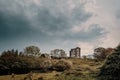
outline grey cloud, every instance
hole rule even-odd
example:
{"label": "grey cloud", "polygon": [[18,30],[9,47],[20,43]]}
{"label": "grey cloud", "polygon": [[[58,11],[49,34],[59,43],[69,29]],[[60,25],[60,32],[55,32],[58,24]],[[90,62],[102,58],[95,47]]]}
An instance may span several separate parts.
{"label": "grey cloud", "polygon": [[[32,27],[34,29],[34,27],[39,27],[40,30],[37,31],[40,32],[44,31],[45,32],[46,31],[46,32],[56,32],[60,30],[63,30],[64,31],[64,30],[67,30],[73,26],[81,23],[86,21],[87,19],[89,19],[92,15],[91,13],[87,13],[87,12],[85,12],[84,8],[83,8],[83,5],[79,6],[77,5],[70,13],[64,12],[64,13],[58,15],[59,11],[60,8],[63,7],[63,10],[64,10],[64,7],[68,7],[64,5],[67,5],[67,3],[68,1],[65,2],[66,1],[60,0],[60,1],[54,1],[54,0],[53,1],[43,0],[41,2],[42,2],[41,4],[44,4],[42,6],[37,6],[34,3],[31,3],[29,1],[24,1],[24,0],[21,1],[14,0],[14,1],[7,1],[5,0],[4,1],[2,0],[0,5],[1,5],[1,8],[0,9],[2,12],[1,16],[3,17],[1,18],[1,25],[2,27],[1,27],[1,37],[3,34],[6,34],[5,36],[7,36],[8,33],[8,36],[11,36],[9,35],[11,33],[12,34],[13,33],[14,34],[15,33],[15,35],[12,36],[17,37],[18,35],[16,33],[23,33],[23,34],[26,34],[28,32],[29,34],[30,28]],[[32,20],[28,20],[28,16],[27,15],[30,15],[31,17],[30,19],[32,19]],[[58,6],[58,9],[57,8],[53,9],[54,7]],[[52,14],[52,12],[56,12],[56,14]],[[54,4],[54,2],[56,2],[57,3],[57,5]],[[3,16],[2,14],[7,14]],[[36,15],[33,14],[36,12]],[[51,5],[47,5],[47,4],[51,4]],[[49,8],[49,6],[51,6],[51,8]],[[31,23],[35,25],[31,25]],[[31,2],[34,2],[31,0]],[[43,33],[43,34],[46,34],[46,33]],[[54,6],[52,6],[54,4]],[[6,30],[8,30],[7,32]],[[15,30],[14,32],[13,30]],[[63,5],[63,6],[60,6]],[[48,6],[48,7],[45,7]],[[66,9],[67,10],[67,8]]]}
{"label": "grey cloud", "polygon": [[116,18],[119,19],[120,19],[120,11],[119,9],[116,13]]}
{"label": "grey cloud", "polygon": [[[91,18],[92,17],[92,13],[86,12],[84,6],[86,4],[82,4],[77,1],[73,1],[75,6],[73,9],[69,9],[70,5],[68,2],[69,1],[61,0],[50,0],[52,1],[46,0],[41,0],[40,5],[36,5],[33,0],[28,1],[22,0],[1,0],[0,3],[0,43],[4,43],[16,40],[17,39],[23,39],[20,41],[18,41],[18,43],[22,43],[26,41],[30,42],[35,41],[39,42],[46,45],[47,44],[49,45],[56,40],[62,40],[60,41],[69,40],[80,40],[85,41],[92,40],[104,34],[100,33],[103,29],[101,27],[97,27],[97,25],[91,25],[94,27],[87,32],[82,31],[78,33],[72,33],[71,30],[72,27],[80,24],[85,22]],[[6,46],[9,45],[8,43]]]}
{"label": "grey cloud", "polygon": [[105,36],[103,35],[108,33],[104,30],[105,29],[100,26],[102,25],[97,24],[93,24],[91,25],[90,26],[87,32],[85,31],[84,30],[73,34],[69,32],[68,31],[67,35],[61,36],[65,38],[62,39],[70,40],[74,40],[72,41],[76,40],[79,41],[77,40],[86,42],[95,40],[102,37],[103,36]]}

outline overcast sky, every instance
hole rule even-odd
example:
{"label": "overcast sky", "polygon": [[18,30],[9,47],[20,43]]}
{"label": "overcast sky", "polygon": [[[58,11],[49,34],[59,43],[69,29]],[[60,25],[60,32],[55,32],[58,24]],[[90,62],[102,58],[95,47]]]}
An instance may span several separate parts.
{"label": "overcast sky", "polygon": [[40,48],[42,52],[50,52],[50,50],[57,48],[63,49],[68,53],[70,49],[78,46],[81,47],[82,51],[82,55],[91,54],[93,53],[93,49],[94,49],[101,46],[106,48],[109,47],[113,47],[117,46],[120,41],[119,30],[120,32],[120,4],[120,0],[0,0],[0,52],[1,52],[8,49],[17,49],[21,51],[27,46],[31,45],[35,45],[39,47]]}

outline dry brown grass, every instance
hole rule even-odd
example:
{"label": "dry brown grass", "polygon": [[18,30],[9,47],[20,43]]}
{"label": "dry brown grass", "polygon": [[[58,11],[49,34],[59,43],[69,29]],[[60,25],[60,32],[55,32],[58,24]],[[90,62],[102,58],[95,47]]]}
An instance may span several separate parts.
{"label": "dry brown grass", "polygon": [[[92,76],[95,74],[99,71],[99,67],[104,63],[102,62],[97,61],[99,62],[94,61],[96,60],[88,59],[65,59],[63,60],[69,61],[73,63],[72,68],[68,70],[66,70],[63,72],[59,72],[55,71],[43,73],[32,73],[32,80],[38,80],[36,79],[40,78],[44,80],[97,80]],[[15,77],[13,78],[11,78],[11,75],[4,76],[0,76],[0,80],[23,80],[26,76],[28,74],[25,74],[21,75],[15,75]],[[55,60],[50,60],[55,63],[59,61],[58,59],[53,59]],[[38,61],[42,61],[45,59],[40,60],[40,58],[38,58]]]}

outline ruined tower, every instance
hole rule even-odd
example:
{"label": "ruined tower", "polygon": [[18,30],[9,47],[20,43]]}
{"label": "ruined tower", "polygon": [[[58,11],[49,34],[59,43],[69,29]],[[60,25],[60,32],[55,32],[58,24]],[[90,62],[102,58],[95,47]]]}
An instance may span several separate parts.
{"label": "ruined tower", "polygon": [[80,58],[81,56],[81,48],[77,47],[70,50],[70,57],[75,58]]}

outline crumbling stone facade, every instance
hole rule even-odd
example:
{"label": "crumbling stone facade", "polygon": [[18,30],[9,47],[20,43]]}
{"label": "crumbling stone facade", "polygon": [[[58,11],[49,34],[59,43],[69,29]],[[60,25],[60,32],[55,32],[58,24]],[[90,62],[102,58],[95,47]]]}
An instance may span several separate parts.
{"label": "crumbling stone facade", "polygon": [[80,58],[81,56],[81,48],[77,47],[70,50],[70,57],[75,58]]}

